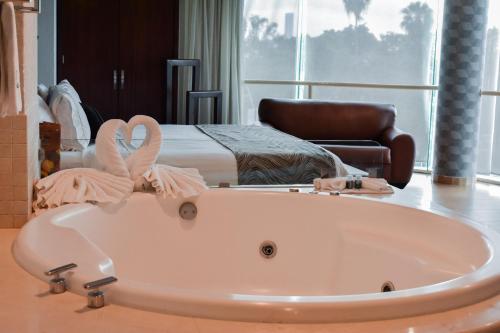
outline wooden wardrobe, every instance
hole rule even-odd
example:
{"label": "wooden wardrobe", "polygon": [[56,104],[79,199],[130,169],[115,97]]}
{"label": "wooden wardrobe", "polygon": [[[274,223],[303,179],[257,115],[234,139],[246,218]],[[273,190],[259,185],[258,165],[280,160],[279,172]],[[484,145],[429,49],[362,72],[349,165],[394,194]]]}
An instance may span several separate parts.
{"label": "wooden wardrobe", "polygon": [[105,119],[116,118],[127,120],[137,114],[145,114],[153,117],[161,123],[165,123],[166,95],[166,59],[178,57],[178,32],[179,0],[57,0],[57,80],[67,79],[75,86],[83,102],[97,109]]}

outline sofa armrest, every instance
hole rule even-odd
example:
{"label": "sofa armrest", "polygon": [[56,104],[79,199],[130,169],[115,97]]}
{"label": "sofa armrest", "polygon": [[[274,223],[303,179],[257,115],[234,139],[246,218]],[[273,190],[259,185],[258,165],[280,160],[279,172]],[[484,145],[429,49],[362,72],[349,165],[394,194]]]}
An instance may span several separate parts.
{"label": "sofa armrest", "polygon": [[385,130],[380,137],[380,142],[391,150],[391,176],[390,183],[395,186],[400,188],[404,188],[411,178],[415,160],[415,143],[411,135],[393,127],[392,127]]}

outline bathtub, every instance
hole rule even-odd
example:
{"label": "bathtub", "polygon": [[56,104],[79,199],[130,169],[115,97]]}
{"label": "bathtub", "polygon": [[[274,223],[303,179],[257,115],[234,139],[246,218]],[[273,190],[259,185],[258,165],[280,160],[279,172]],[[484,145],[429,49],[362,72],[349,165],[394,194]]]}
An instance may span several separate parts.
{"label": "bathtub", "polygon": [[43,272],[55,267],[73,262],[79,266],[66,275],[70,292],[85,295],[84,283],[109,276],[116,276],[119,281],[104,288],[107,302],[147,310],[181,315],[230,320],[269,322],[346,322],[398,318],[438,312],[479,302],[500,294],[500,236],[489,230],[424,211],[363,198],[307,194],[214,189],[193,200],[198,214],[191,220],[181,218],[178,210],[184,200],[162,199],[151,194],[135,193],[125,202],[119,205],[95,206],[90,204],[70,205],[49,211],[32,220],[22,229],[13,245],[13,255],[20,266],[39,279],[50,280]]}

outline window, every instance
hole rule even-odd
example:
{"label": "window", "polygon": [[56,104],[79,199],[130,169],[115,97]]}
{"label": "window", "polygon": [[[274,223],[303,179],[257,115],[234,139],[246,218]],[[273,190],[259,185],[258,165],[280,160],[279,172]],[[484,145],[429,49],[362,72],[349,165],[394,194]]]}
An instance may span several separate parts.
{"label": "window", "polygon": [[315,98],[348,101],[366,101],[395,104],[398,110],[397,126],[413,135],[417,145],[417,166],[426,168],[430,166],[431,152],[431,126],[437,92],[428,86],[436,85],[440,30],[441,0],[402,0],[397,2],[389,0],[291,0],[285,1],[245,0],[245,19],[246,25],[243,47],[244,80],[265,80],[318,81],[324,82],[411,85],[415,89],[393,89],[346,87],[324,87],[251,83],[244,85],[244,98],[243,105],[248,123],[257,120],[256,112],[260,99],[264,97]]}
{"label": "window", "polygon": [[484,175],[500,175],[500,101],[499,97],[485,94],[499,92],[500,90],[500,68],[499,64],[500,58],[499,48],[500,20],[500,2],[496,1],[490,1],[489,7],[486,45],[485,64],[482,88],[483,90],[483,95],[481,99],[481,110],[479,128],[478,157],[477,172]]}
{"label": "window", "polygon": [[[294,80],[298,71],[296,64],[296,57],[298,50],[296,28],[296,15],[299,10],[297,0],[281,0],[277,1],[257,0],[247,0],[245,3],[242,53],[243,79],[272,80]],[[257,119],[256,110],[261,99],[267,97],[296,98],[294,86],[243,85],[243,103],[246,110],[243,114],[243,123],[254,123]]]}

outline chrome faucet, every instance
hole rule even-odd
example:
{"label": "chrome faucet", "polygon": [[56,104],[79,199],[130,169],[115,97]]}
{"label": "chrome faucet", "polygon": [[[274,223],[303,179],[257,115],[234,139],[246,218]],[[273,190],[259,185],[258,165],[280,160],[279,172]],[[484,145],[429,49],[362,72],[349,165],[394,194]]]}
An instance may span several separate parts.
{"label": "chrome faucet", "polygon": [[83,285],[84,289],[90,290],[87,295],[88,304],[86,305],[90,308],[97,309],[103,307],[105,304],[104,296],[104,292],[99,290],[100,286],[101,287],[115,282],[119,280],[115,277],[111,276],[105,278],[87,283]]}
{"label": "chrome faucet", "polygon": [[64,293],[67,289],[67,287],[66,278],[64,278],[60,277],[60,274],[64,272],[68,271],[77,267],[78,266],[74,263],[69,263],[71,264],[64,265],[50,270],[45,272],[45,275],[49,276],[53,276],[53,278],[49,281],[50,291],[51,293],[56,294]]}

